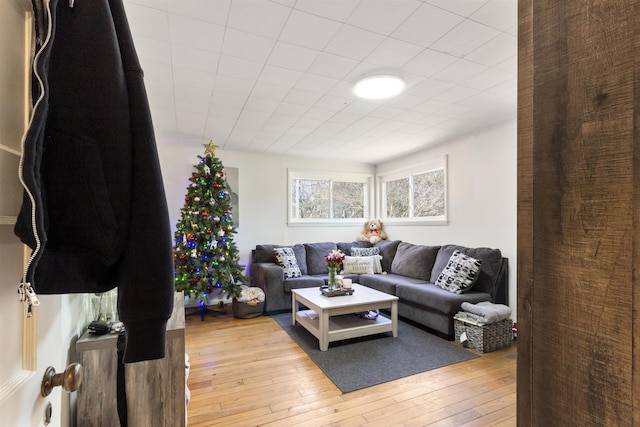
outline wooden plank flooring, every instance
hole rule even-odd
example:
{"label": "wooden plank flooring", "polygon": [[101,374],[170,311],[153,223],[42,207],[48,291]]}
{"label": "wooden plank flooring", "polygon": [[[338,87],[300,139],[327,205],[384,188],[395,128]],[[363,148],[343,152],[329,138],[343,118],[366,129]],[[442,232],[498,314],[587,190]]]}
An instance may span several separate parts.
{"label": "wooden plank flooring", "polygon": [[191,368],[188,383],[191,393],[188,415],[189,427],[220,426],[228,427],[269,426],[306,426],[310,427],[327,426],[410,427],[433,426],[469,427],[474,426],[516,426],[516,347],[515,340],[510,348],[484,354],[479,358],[345,394],[338,389],[279,326],[272,318],[265,316],[252,319],[235,319],[229,306],[223,313],[207,314],[203,322],[197,315],[186,317],[186,351],[190,358]]}

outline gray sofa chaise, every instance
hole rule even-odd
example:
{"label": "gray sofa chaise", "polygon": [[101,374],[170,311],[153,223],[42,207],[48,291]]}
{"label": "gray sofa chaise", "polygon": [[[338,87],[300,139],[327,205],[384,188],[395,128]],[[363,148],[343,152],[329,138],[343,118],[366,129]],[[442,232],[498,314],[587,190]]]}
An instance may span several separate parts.
{"label": "gray sofa chaise", "polygon": [[[449,337],[454,335],[453,317],[459,310],[463,302],[476,303],[486,301],[508,305],[508,259],[503,257],[499,249],[481,248],[470,248],[451,244],[440,246],[417,245],[396,240],[379,242],[373,246],[368,242],[326,242],[289,245],[257,245],[252,252],[252,261],[250,267],[251,286],[260,287],[265,293],[265,313],[291,310],[291,289],[323,286],[327,280],[327,271],[324,256],[337,248],[349,256],[353,247],[362,248],[377,247],[380,254],[383,274],[344,274],[356,283],[399,297],[398,312],[400,316],[418,323]],[[457,294],[434,284],[456,250],[482,262],[477,280],[470,290]],[[278,263],[273,249],[285,247],[292,248],[301,276],[285,279],[284,269]]]}

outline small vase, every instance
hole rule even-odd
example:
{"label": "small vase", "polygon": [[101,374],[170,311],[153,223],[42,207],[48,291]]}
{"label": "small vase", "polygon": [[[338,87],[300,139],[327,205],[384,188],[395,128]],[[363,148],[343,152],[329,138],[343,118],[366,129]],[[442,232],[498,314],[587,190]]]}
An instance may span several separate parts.
{"label": "small vase", "polygon": [[336,278],[337,268],[336,266],[327,266],[328,270],[328,289],[329,291],[333,291],[337,289],[337,282]]}

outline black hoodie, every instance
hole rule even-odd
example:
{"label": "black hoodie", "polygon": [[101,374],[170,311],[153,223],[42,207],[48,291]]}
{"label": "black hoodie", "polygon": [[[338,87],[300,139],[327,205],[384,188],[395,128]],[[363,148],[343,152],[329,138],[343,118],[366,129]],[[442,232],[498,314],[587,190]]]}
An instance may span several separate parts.
{"label": "black hoodie", "polygon": [[166,323],[172,312],[174,286],[171,230],[150,113],[141,69],[132,40],[122,0],[75,1],[71,8],[69,0],[34,0],[36,53],[33,64],[33,114],[24,137],[20,173],[25,190],[23,205],[15,229],[16,234],[34,250],[23,281],[31,284],[36,293],[47,294],[104,292],[118,286],[118,314],[126,329],[125,363],[164,357]]}

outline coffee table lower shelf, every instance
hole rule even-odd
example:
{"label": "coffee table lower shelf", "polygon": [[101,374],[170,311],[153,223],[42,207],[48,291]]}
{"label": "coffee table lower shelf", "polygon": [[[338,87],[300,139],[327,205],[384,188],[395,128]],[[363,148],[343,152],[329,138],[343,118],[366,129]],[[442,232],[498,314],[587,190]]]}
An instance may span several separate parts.
{"label": "coffee table lower shelf", "polygon": [[[394,332],[393,324],[391,319],[380,315],[374,320],[367,319],[354,315],[329,316],[328,330],[326,340],[326,346],[331,342],[387,332]],[[320,316],[312,310],[301,310],[296,312],[296,320],[322,343],[323,339],[320,329]],[[397,337],[397,330],[393,336]],[[321,350],[327,350],[322,348],[321,344]]]}

